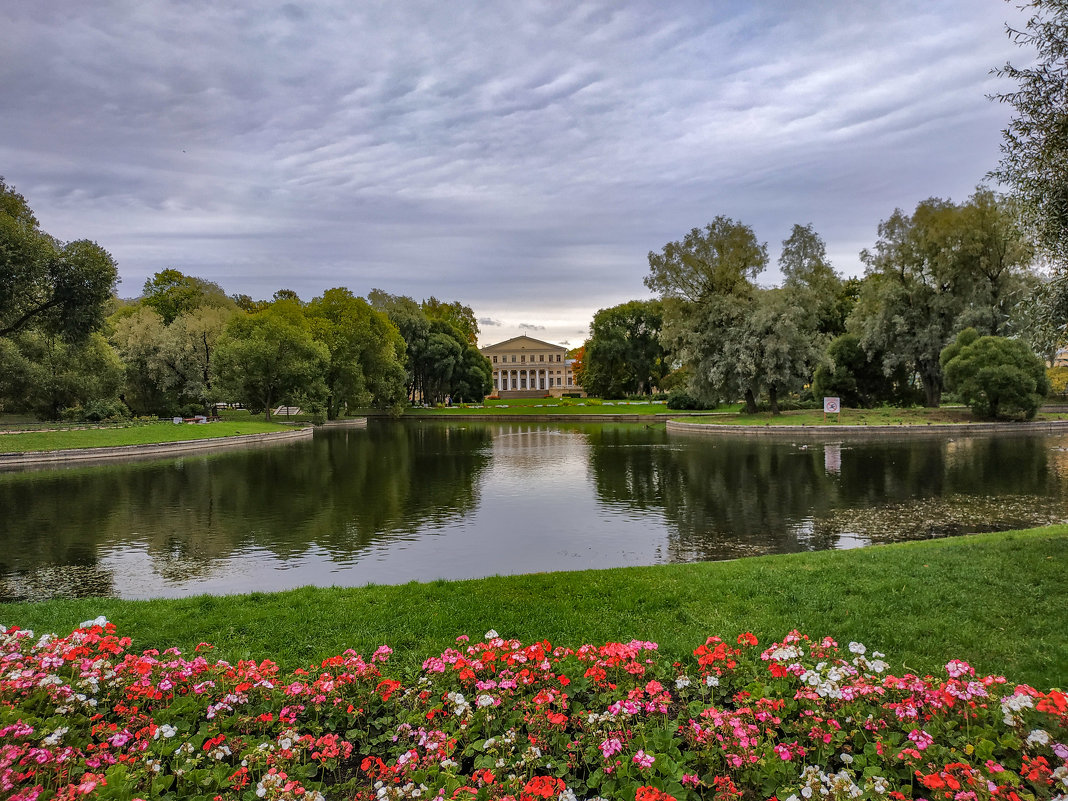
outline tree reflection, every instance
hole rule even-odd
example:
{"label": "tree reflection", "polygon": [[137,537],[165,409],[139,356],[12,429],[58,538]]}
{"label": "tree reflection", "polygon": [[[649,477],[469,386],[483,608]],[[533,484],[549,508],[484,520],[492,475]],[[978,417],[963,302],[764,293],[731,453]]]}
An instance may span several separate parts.
{"label": "tree reflection", "polygon": [[366,429],[340,429],[317,433],[315,441],[167,461],[0,475],[0,508],[8,511],[0,521],[0,595],[4,600],[122,592],[121,581],[105,563],[137,547],[148,553],[152,570],[167,583],[182,583],[210,572],[226,571],[225,560],[236,553],[260,547],[285,561],[317,547],[338,562],[351,562],[374,543],[405,536],[465,515],[477,505],[478,477],[489,460],[490,433],[483,429],[374,423]]}
{"label": "tree reflection", "polygon": [[[840,514],[841,510],[893,510],[886,523],[895,524],[904,536],[938,536],[966,531],[1042,524],[1065,511],[1058,476],[1050,464],[1049,437],[977,437],[952,440],[933,438],[902,438],[873,442],[842,443],[828,455],[824,444],[743,437],[666,434],[656,437],[640,429],[608,428],[590,435],[592,468],[601,502],[648,510],[660,506],[670,524],[670,558],[674,561],[720,559],[764,553],[845,547],[882,538],[882,528],[856,525],[857,518]],[[905,521],[911,507],[922,519]],[[1028,506],[1020,498],[1044,499]],[[968,496],[983,496],[983,504],[968,500]]]}

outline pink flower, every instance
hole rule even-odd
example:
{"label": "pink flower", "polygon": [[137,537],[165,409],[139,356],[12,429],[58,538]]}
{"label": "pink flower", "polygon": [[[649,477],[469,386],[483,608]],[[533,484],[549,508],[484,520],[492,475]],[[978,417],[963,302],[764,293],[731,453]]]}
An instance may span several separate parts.
{"label": "pink flower", "polygon": [[784,761],[789,761],[793,758],[791,752],[788,746],[781,744],[777,744],[774,748],[775,753]]}
{"label": "pink flower", "polygon": [[646,754],[643,750],[639,750],[632,759],[633,762],[637,764],[640,768],[645,769],[651,767],[655,760],[653,756]]}
{"label": "pink flower", "polygon": [[385,645],[382,645],[374,652],[371,658],[371,663],[380,662],[384,662],[388,660],[390,655],[393,653],[393,649]]}
{"label": "pink flower", "polygon": [[605,759],[609,758],[613,755],[622,751],[622,746],[621,741],[617,738],[610,738],[601,743],[600,748]]}
{"label": "pink flower", "polygon": [[687,785],[693,788],[697,787],[700,781],[698,776],[694,774],[683,774],[680,781],[683,785]]}
{"label": "pink flower", "polygon": [[952,660],[944,666],[948,674],[953,678],[959,678],[966,675],[975,676],[974,669],[966,662],[959,660]]}
{"label": "pink flower", "polygon": [[914,743],[919,751],[923,751],[934,742],[933,737],[925,731],[921,729],[913,729],[908,735],[908,739]]}

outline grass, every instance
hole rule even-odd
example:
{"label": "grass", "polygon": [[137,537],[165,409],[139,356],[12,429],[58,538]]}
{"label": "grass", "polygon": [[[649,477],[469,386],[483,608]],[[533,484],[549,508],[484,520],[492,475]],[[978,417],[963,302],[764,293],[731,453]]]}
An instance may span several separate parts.
{"label": "grass", "polygon": [[[462,416],[468,414],[606,414],[638,414],[645,415],[670,413],[666,405],[666,398],[657,402],[647,401],[606,400],[595,398],[519,398],[521,399],[487,400],[482,404],[464,404],[451,407],[423,408],[408,409],[405,413],[414,415],[435,414],[450,416]],[[738,411],[740,404],[718,407],[715,411],[726,412]]]}
{"label": "grass", "polygon": [[14,453],[83,448],[96,448],[202,439],[290,430],[291,428],[283,425],[253,421],[240,422],[225,421],[199,425],[190,424],[176,425],[170,422],[135,425],[123,428],[91,428],[45,431],[27,431],[0,434],[0,453]]}
{"label": "grass", "polygon": [[[877,426],[951,424],[982,422],[973,416],[971,411],[965,407],[915,408],[882,407],[873,409],[844,409],[841,415],[824,415],[821,409],[782,412],[779,416],[767,412],[761,412],[753,415],[740,413],[735,415],[686,421],[710,424],[727,425],[798,425],[813,426],[834,425]],[[1035,420],[1068,420],[1068,413],[1039,413]]]}
{"label": "grass", "polygon": [[796,628],[813,636],[829,634],[844,644],[854,639],[885,652],[895,670],[936,671],[951,657],[966,659],[982,672],[994,672],[1041,687],[1068,685],[1068,638],[1064,634],[1064,610],[1068,608],[1068,526],[978,535],[924,542],[744,559],[737,561],[559,573],[347,589],[306,588],[288,592],[136,602],[104,598],[0,605],[0,623],[66,634],[78,622],[104,614],[141,648],[192,647],[202,641],[215,643],[219,659],[271,658],[292,669],[351,648],[366,654],[383,642],[397,649],[395,658],[409,668],[452,644],[461,632],[477,636],[490,629],[528,641],[545,638],[566,645],[636,638],[656,640],[667,655],[680,656],[702,643],[707,635],[734,636],[749,629],[765,643]]}

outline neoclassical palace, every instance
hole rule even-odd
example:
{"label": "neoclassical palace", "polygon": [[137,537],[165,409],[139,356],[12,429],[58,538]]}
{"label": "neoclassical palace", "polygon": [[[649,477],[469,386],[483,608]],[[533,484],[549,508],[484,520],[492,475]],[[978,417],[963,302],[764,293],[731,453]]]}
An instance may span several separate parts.
{"label": "neoclassical palace", "polygon": [[573,378],[572,361],[567,358],[567,348],[522,335],[502,342],[484,347],[480,351],[492,362],[494,394],[504,398],[508,397],[535,396],[542,394],[557,396],[567,393],[582,393],[582,389]]}

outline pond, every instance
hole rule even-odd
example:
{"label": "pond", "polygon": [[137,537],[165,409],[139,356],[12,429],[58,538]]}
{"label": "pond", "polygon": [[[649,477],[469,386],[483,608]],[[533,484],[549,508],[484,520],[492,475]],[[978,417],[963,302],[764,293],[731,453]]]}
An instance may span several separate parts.
{"label": "pond", "polygon": [[287,589],[304,585],[341,586],[718,559],[866,545],[1068,520],[1068,436],[930,438],[832,444],[667,433],[663,425],[371,421],[366,429],[321,429],[310,442],[165,460],[0,473],[0,600],[101,595],[142,598]]}

